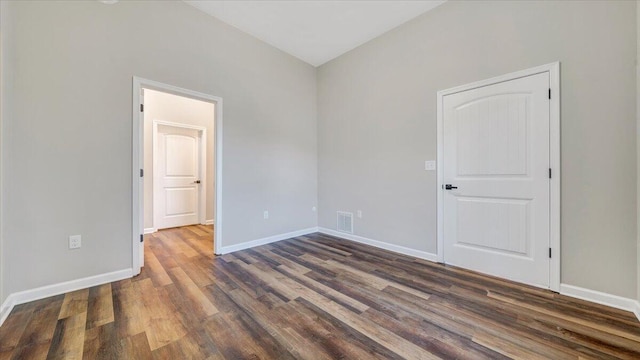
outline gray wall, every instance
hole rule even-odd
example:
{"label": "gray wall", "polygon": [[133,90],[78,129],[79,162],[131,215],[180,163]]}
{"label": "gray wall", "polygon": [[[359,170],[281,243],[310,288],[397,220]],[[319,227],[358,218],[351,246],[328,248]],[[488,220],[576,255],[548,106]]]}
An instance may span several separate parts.
{"label": "gray wall", "polygon": [[[223,245],[231,245],[268,236],[315,226],[318,217],[310,210],[317,202],[316,88],[314,68],[181,2],[122,1],[114,5],[105,5],[97,1],[42,2],[22,1],[10,3],[14,48],[10,55],[14,61],[12,83],[7,83],[14,105],[9,115],[5,117],[2,137],[4,173],[3,204],[3,234],[5,250],[5,294],[131,267],[131,209],[132,79],[134,75],[224,98]],[[78,250],[67,250],[68,235],[83,234],[83,247]],[[264,221],[261,212],[270,209],[272,219]]]}
{"label": "gray wall", "polygon": [[562,251],[561,282],[631,298],[636,298],[637,277],[636,200],[636,3],[623,1],[487,2],[474,1],[458,2],[451,1],[320,67],[318,73],[319,226],[335,229],[337,210],[363,211],[363,219],[355,219],[355,231],[357,235],[431,253],[436,253],[436,172],[424,172],[424,160],[436,159],[436,91],[555,61],[561,61]]}
{"label": "gray wall", "polygon": [[144,178],[144,206],[143,210],[144,216],[144,228],[155,228],[154,219],[154,201],[153,176],[154,172],[153,161],[153,121],[158,120],[203,127],[207,129],[206,134],[206,182],[205,219],[214,220],[214,211],[215,191],[214,184],[215,180],[214,123],[214,104],[145,88],[144,95],[144,167],[146,176]]}
{"label": "gray wall", "polygon": [[[11,78],[11,73],[4,70],[9,64],[7,55],[9,47],[9,33],[4,27],[9,23],[11,18],[8,15],[6,2],[0,2],[0,31],[0,137],[4,132],[4,120],[9,108],[9,98],[6,91],[8,82]],[[2,210],[4,206],[2,204],[3,197],[0,192],[0,307],[3,303],[8,295],[4,290],[5,286],[4,273],[5,259],[6,253],[4,250],[4,243],[2,235]],[[4,165],[0,160],[0,190],[2,187],[4,173],[3,169]],[[4,155],[5,150],[0,142],[0,156]]]}

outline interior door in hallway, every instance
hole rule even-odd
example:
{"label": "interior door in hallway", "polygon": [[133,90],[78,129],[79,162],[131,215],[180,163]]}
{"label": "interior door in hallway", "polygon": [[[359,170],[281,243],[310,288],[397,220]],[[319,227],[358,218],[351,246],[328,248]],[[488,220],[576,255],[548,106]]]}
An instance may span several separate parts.
{"label": "interior door in hallway", "polygon": [[154,175],[154,210],[156,227],[159,229],[183,226],[199,223],[199,189],[202,185],[200,181],[200,174],[201,140],[198,130],[173,126],[157,124]]}

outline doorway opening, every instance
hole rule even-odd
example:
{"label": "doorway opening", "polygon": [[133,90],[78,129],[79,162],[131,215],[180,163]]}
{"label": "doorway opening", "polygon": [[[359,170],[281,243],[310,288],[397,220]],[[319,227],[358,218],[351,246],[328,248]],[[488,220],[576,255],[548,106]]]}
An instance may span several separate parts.
{"label": "doorway opening", "polygon": [[214,193],[214,158],[206,155],[213,152],[214,145],[213,136],[207,136],[213,132],[214,104],[158,91],[144,90],[144,168],[148,174],[144,178],[144,233],[151,233],[163,229],[197,224],[206,225],[213,225]]}
{"label": "doorway opening", "polygon": [[138,274],[144,263],[144,234],[151,234],[163,229],[182,227],[198,232],[198,227],[204,230],[203,234],[210,234],[213,252],[218,253],[221,246],[221,194],[222,108],[222,99],[217,97],[152,81],[134,77],[133,84],[133,190],[132,262],[134,274]]}

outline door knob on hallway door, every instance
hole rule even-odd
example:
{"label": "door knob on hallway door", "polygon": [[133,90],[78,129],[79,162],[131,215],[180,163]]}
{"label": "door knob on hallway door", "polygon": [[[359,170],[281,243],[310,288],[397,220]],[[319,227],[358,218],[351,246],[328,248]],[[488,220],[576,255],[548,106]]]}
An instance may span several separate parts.
{"label": "door knob on hallway door", "polygon": [[200,184],[202,182],[199,180],[197,180],[192,183],[196,184]]}
{"label": "door knob on hallway door", "polygon": [[450,184],[446,184],[445,186],[445,190],[449,190],[456,189],[459,188]]}

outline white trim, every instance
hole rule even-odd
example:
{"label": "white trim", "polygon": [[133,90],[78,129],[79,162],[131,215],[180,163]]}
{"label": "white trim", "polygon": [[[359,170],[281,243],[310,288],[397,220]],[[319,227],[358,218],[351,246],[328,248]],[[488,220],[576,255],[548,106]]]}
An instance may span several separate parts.
{"label": "white trim", "polygon": [[206,132],[206,127],[182,123],[178,123],[169,121],[155,119],[154,118],[153,123],[160,125],[163,125],[187,129],[196,130],[202,132]]}
{"label": "white trim", "polygon": [[151,228],[144,228],[144,232],[142,233],[146,234],[149,234],[157,232],[158,230],[158,229],[153,227]]}
{"label": "white trim", "polygon": [[55,284],[40,287],[11,294],[2,305],[0,312],[0,325],[2,324],[13,308],[14,306],[33,301],[42,299],[53,296],[91,287],[130,278],[134,275],[132,269],[125,269],[97,275]]}
{"label": "white trim", "polygon": [[132,266],[133,274],[136,275],[140,273],[142,263],[141,259],[142,255],[139,234],[143,233],[143,178],[139,176],[140,169],[144,169],[143,146],[142,138],[143,134],[144,117],[141,114],[140,107],[143,103],[142,92],[142,79],[133,76],[132,109],[132,219]]}
{"label": "white trim", "polygon": [[223,146],[223,102],[222,98],[217,98],[218,100],[215,107],[215,122],[214,126],[215,146],[215,182],[214,187],[215,197],[214,218],[216,225],[214,232],[215,239],[214,244],[214,253],[219,254],[222,248],[222,224],[222,190]]}
{"label": "white trim", "polygon": [[296,237],[313,233],[318,232],[318,227],[313,227],[286,233],[280,234],[267,237],[245,242],[239,244],[222,247],[220,253],[216,254],[225,254],[233,252],[267,244]]}
{"label": "white trim", "polygon": [[143,88],[147,88],[214,103],[215,107],[214,121],[215,151],[215,202],[214,209],[216,226],[215,230],[214,253],[219,254],[223,247],[222,224],[222,202],[223,184],[222,180],[223,156],[223,99],[218,97],[178,87],[134,76],[132,80],[132,208],[133,219],[132,224],[132,269],[134,275],[139,274],[142,262],[139,255],[141,255],[139,237],[143,230],[142,208],[143,202],[143,179],[139,177],[139,169],[144,168],[143,149],[143,117],[139,107],[143,102],[141,92]]}
{"label": "white trim", "polygon": [[215,220],[213,219],[207,219],[209,220],[205,220],[203,224],[204,225],[215,225]]}
{"label": "white trim", "polygon": [[436,210],[437,216],[436,230],[437,239],[436,250],[437,261],[440,263],[444,263],[444,210],[444,192],[441,190],[444,185],[444,150],[444,122],[443,124],[444,112],[443,99],[444,95],[439,92],[437,94],[437,134],[436,177],[437,195]]}
{"label": "white trim", "polygon": [[634,299],[627,298],[593,290],[588,289],[562,283],[564,284],[560,284],[560,294],[611,307],[627,311],[633,312],[638,318],[640,321],[640,303]]}
{"label": "white trim", "polygon": [[552,257],[550,261],[549,288],[554,291],[559,291],[561,278],[561,188],[561,150],[560,146],[561,142],[560,123],[560,63],[557,62],[547,65],[549,68],[551,95],[549,112],[550,110],[550,151],[549,155],[550,167],[552,170],[552,177],[550,180],[550,210],[549,214],[550,218],[550,246],[552,250]]}
{"label": "white trim", "polygon": [[550,271],[549,288],[554,291],[560,291],[561,234],[560,229],[560,181],[561,177],[560,148],[560,62],[556,62],[540,66],[444,90],[437,91],[437,190],[437,253],[436,257],[438,262],[444,263],[444,234],[443,230],[444,220],[444,196],[442,188],[444,184],[444,143],[443,104],[444,96],[485,86],[546,72],[548,71],[551,91],[550,110],[550,165],[553,175],[550,181],[550,245],[553,256],[550,262]]}
{"label": "white trim", "polygon": [[331,229],[320,227],[318,231],[325,234],[372,246],[390,251],[426,260],[433,262],[437,262],[437,255],[432,253],[413,249],[380,241],[371,239],[356,235],[347,233],[339,232]]}
{"label": "white trim", "polygon": [[[152,127],[152,152],[153,174],[153,180],[159,178],[157,162],[158,157],[157,153],[159,125],[170,126],[170,127],[194,130],[198,132],[198,151],[199,163],[198,176],[201,183],[198,189],[198,223],[204,223],[206,215],[206,202],[207,196],[206,191],[207,183],[207,179],[206,175],[207,171],[207,128],[189,124],[178,123],[167,121],[154,119]],[[153,217],[152,222],[154,227],[158,226],[157,220],[159,215],[157,207],[156,198],[161,190],[157,181],[153,181]]]}
{"label": "white trim", "polygon": [[6,298],[4,302],[0,308],[0,326],[2,325],[13,309],[15,305],[13,297],[11,295]]}

